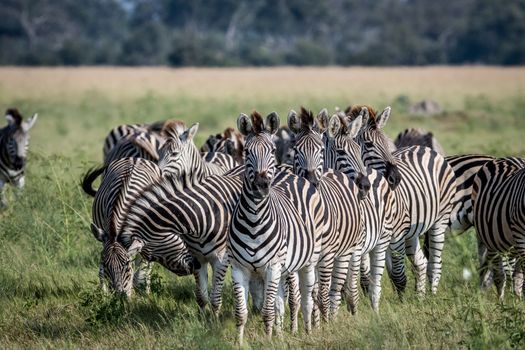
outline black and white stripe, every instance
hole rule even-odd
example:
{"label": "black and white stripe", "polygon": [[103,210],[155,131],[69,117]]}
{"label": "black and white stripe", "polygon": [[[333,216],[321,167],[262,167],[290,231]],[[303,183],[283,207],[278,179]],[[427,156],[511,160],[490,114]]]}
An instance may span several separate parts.
{"label": "black and white stripe", "polygon": [[298,272],[304,323],[307,331],[311,330],[311,318],[313,307],[312,294],[315,282],[315,269],[321,248],[321,233],[323,226],[323,208],[314,186],[302,178],[282,172],[276,173],[275,146],[271,137],[277,130],[280,120],[275,112],[268,115],[265,123],[256,111],[249,117],[241,113],[238,119],[238,129],[246,137],[245,150],[245,169],[243,180],[242,192],[231,223],[229,242],[230,247],[238,336],[242,344],[245,324],[247,320],[247,292],[250,281],[254,279],[263,279],[265,292],[262,312],[266,333],[271,336],[274,320],[280,330],[284,311],[284,279],[290,274]]}
{"label": "black and white stripe", "polygon": [[[140,196],[145,188],[161,180],[161,171],[155,163],[139,158],[125,158],[113,162],[107,167],[105,175],[100,187],[95,196],[92,208],[92,220],[91,229],[96,239],[103,243],[103,249],[99,274],[102,286],[105,290],[107,278],[111,283],[112,288],[117,291],[129,295],[131,294],[133,268],[131,259],[139,248],[138,244],[127,246],[121,241],[122,226],[134,200]],[[184,243],[178,236],[173,236],[170,240],[166,240],[164,248],[151,251],[146,258],[147,262],[143,262],[135,275],[135,287],[144,284],[147,293],[149,291],[149,278],[150,266],[149,261],[157,261],[170,270],[180,275],[186,275],[192,272],[193,266],[193,260]]]}
{"label": "black and white stripe", "polygon": [[436,139],[432,132],[427,132],[426,130],[418,128],[409,128],[399,133],[394,142],[395,146],[398,148],[413,146],[423,146],[428,147],[432,149],[443,156],[445,156],[444,150],[440,143]]}
{"label": "black and white stripe", "polygon": [[[306,179],[317,187],[324,209],[324,217],[326,221],[323,232],[322,251],[317,269],[319,289],[318,300],[320,310],[324,320],[334,315],[340,303],[340,295],[349,270],[354,277],[358,276],[362,246],[365,240],[363,222],[361,213],[359,196],[363,197],[367,195],[366,191],[359,193],[358,189],[350,178],[341,172],[329,170],[324,170],[324,147],[323,133],[329,128],[328,115],[326,109],[322,110],[315,121],[312,113],[302,108],[299,116],[294,110],[288,114],[288,126],[291,131],[295,140],[294,153],[294,173]],[[357,295],[357,282],[352,294],[354,302]],[[332,127],[329,132],[333,134],[339,132]],[[366,177],[362,178],[367,181]]]}
{"label": "black and white stripe", "polygon": [[456,190],[456,185],[454,172],[443,157],[436,152],[426,147],[417,146],[401,149],[391,153],[391,141],[382,130],[390,115],[390,107],[377,114],[373,111],[369,116],[369,110],[360,106],[355,106],[350,111],[351,118],[360,115],[367,121],[356,138],[361,146],[363,160],[366,165],[375,169],[385,176],[392,190],[400,191],[410,217],[410,227],[401,235],[393,235],[400,239],[390,245],[393,251],[389,254],[392,264],[390,271],[392,277],[398,291],[404,291],[406,284],[406,277],[404,269],[404,257],[406,252],[416,271],[416,291],[420,294],[424,294],[427,269],[427,261],[420,246],[419,237],[427,231],[429,235],[429,247],[428,272],[432,293],[436,293],[441,276],[442,261],[441,257],[444,244],[444,234],[449,222]]}
{"label": "black and white stripe", "polygon": [[482,270],[485,266],[492,269],[500,300],[504,297],[505,275],[500,267],[504,264],[504,253],[517,261],[514,272],[514,288],[517,295],[522,296],[523,275],[525,256],[525,159],[509,157],[487,161],[475,176],[472,194],[473,208],[473,220],[477,235],[487,248],[487,258]]}
{"label": "black and white stripe", "polygon": [[24,121],[17,109],[8,109],[6,112],[7,127],[0,129],[0,209],[7,205],[3,197],[3,188],[7,182],[17,188],[17,194],[22,190],[25,184],[25,174],[29,135],[29,131],[37,120],[38,115],[36,114]]}

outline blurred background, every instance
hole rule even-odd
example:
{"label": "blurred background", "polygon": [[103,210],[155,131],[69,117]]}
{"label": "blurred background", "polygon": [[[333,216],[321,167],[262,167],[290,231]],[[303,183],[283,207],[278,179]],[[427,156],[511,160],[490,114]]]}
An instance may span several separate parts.
{"label": "blurred background", "polygon": [[3,0],[0,4],[0,65],[159,65],[182,66],[263,66],[286,65],[389,65],[481,64],[518,65],[525,63],[525,0],[465,0],[445,1],[423,0],[326,0],[219,0],[215,1],[157,0]]}

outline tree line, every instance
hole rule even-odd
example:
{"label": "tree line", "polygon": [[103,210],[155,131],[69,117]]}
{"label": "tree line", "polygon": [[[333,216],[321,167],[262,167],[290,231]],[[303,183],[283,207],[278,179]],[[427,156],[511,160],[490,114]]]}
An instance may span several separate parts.
{"label": "tree line", "polygon": [[525,0],[461,0],[447,1],[425,0],[218,0],[211,1],[198,0],[2,0],[0,6],[0,65],[145,65],[204,66],[339,65],[408,65],[480,63],[485,64],[516,65],[525,63]]}

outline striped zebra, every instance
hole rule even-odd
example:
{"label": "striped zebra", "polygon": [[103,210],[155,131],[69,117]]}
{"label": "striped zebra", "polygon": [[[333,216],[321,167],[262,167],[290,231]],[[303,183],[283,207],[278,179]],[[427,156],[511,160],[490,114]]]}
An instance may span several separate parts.
{"label": "striped zebra", "polygon": [[315,278],[315,269],[321,249],[321,235],[324,224],[322,203],[314,186],[302,178],[282,172],[276,173],[275,146],[271,139],[279,127],[279,118],[276,113],[269,114],[264,122],[260,114],[254,111],[250,117],[241,113],[237,122],[239,131],[245,136],[245,169],[240,197],[231,222],[229,238],[229,249],[231,254],[232,274],[238,335],[239,343],[243,343],[244,326],[247,320],[247,294],[250,281],[263,279],[264,283],[264,301],[262,312],[266,335],[271,336],[274,322],[280,332],[284,311],[284,279],[291,274],[298,272],[301,295],[301,305],[306,332],[310,332]]}
{"label": "striped zebra", "polygon": [[[160,135],[164,125],[168,121],[159,121],[151,124],[126,124],[117,126],[110,130],[104,141],[103,152],[103,159],[104,163],[110,164],[106,160],[107,156],[111,150],[120,140],[128,135],[139,133],[150,133],[155,135],[159,138],[159,142],[162,143]],[[181,128],[185,127],[183,122],[178,122]],[[182,133],[183,129],[181,129]]]}
{"label": "striped zebra", "polygon": [[230,127],[225,129],[225,130],[222,134],[210,135],[201,148],[200,151],[209,153],[213,152],[224,153],[232,156],[235,161],[239,164],[244,164],[244,137],[240,133],[236,132],[233,128]]}
{"label": "striped zebra", "polygon": [[179,236],[173,235],[164,241],[164,246],[151,251],[146,257],[146,261],[140,261],[139,268],[132,279],[133,272],[132,259],[141,246],[136,243],[126,247],[122,243],[119,237],[122,231],[122,227],[131,204],[142,192],[146,187],[161,180],[161,171],[155,163],[139,158],[124,158],[113,162],[107,166],[106,174],[93,200],[91,230],[96,239],[103,243],[103,248],[99,273],[101,286],[105,290],[107,280],[111,281],[111,287],[116,291],[130,296],[132,291],[132,285],[145,288],[146,293],[149,293],[150,281],[149,277],[151,269],[150,261],[156,261],[178,275],[187,275],[199,268],[198,262],[189,254],[185,244]]}
{"label": "striped zebra", "polygon": [[[360,214],[364,220],[365,236],[361,251],[361,261],[356,260],[356,264],[361,264],[361,282],[364,289],[370,298],[373,309],[378,312],[381,292],[381,281],[385,265],[385,255],[394,234],[394,241],[397,234],[407,229],[409,223],[408,212],[398,192],[390,190],[387,180],[377,171],[373,169],[366,169],[361,158],[361,148],[354,139],[362,126],[363,114],[351,120],[344,114],[339,113],[330,118],[328,132],[323,135],[325,146],[325,159],[329,160],[330,166],[343,172],[356,182],[361,194],[360,209]],[[356,313],[358,300],[357,282],[358,276],[357,271],[352,272],[348,277],[348,294],[347,306],[352,313]],[[364,184],[361,179],[369,179]]]}
{"label": "striped zebra", "polygon": [[[443,157],[436,152],[426,147],[416,146],[401,149],[391,153],[392,142],[382,130],[389,118],[391,109],[388,107],[380,113],[366,107],[355,106],[350,109],[349,115],[352,119],[361,114],[366,122],[356,137],[361,146],[362,158],[366,166],[377,170],[384,175],[392,190],[400,191],[410,218],[410,227],[401,235],[394,235],[398,240],[391,243],[391,249],[387,253],[387,264],[390,260],[392,264],[389,271],[398,292],[403,292],[406,286],[406,277],[404,269],[404,257],[406,253],[415,269],[416,281],[416,290],[419,295],[425,294],[425,284],[427,269],[432,293],[435,294],[441,277],[442,259],[442,252],[444,244],[444,234],[448,225],[456,193],[456,185],[454,172]],[[429,237],[429,260],[426,259],[420,246],[419,237],[428,231]]]}
{"label": "striped zebra", "polygon": [[22,116],[17,109],[11,108],[6,111],[5,117],[8,125],[0,130],[0,209],[4,208],[7,204],[3,196],[3,188],[7,182],[17,189],[17,196],[23,188],[25,184],[25,174],[28,144],[29,138],[29,130],[32,128],[38,117],[36,113],[31,117],[24,121]]}
{"label": "striped zebra", "polygon": [[487,248],[487,256],[484,267],[492,269],[494,280],[500,300],[504,299],[505,275],[500,267],[505,264],[503,255],[507,255],[512,259],[516,259],[516,264],[514,270],[514,292],[521,297],[523,284],[523,274],[525,258],[525,159],[509,157],[487,161],[475,176],[472,194],[473,210],[473,220],[477,235]]}
{"label": "striped zebra", "polygon": [[222,153],[214,152],[203,156],[199,151],[194,143],[193,139],[198,130],[199,124],[195,123],[189,128],[180,134],[176,128],[166,127],[163,134],[166,140],[160,151],[159,165],[163,171],[178,179],[177,184],[183,188],[192,186],[208,176],[222,174],[234,168],[238,165],[231,156]]}
{"label": "striped zebra", "polygon": [[[323,109],[314,121],[313,113],[301,107],[301,111],[299,115],[293,110],[288,114],[288,126],[292,133],[295,140],[293,170],[295,174],[306,179],[318,189],[320,198],[325,209],[324,214],[326,222],[323,233],[321,256],[317,267],[319,289],[318,302],[324,322],[334,315],[340,303],[340,295],[349,270],[353,276],[358,276],[362,246],[365,240],[363,223],[359,200],[367,196],[367,191],[370,185],[367,177],[362,177],[359,188],[343,173],[331,170],[324,171],[324,145],[323,134],[326,130],[331,136],[338,132],[339,125],[329,124],[333,127],[328,131],[328,117],[327,110]],[[357,297],[357,282],[352,292],[353,300]]]}
{"label": "striped zebra", "polygon": [[284,164],[293,165],[294,154],[292,153],[294,152],[293,148],[295,140],[293,134],[287,126],[284,126],[279,128],[274,136],[274,142],[276,146],[276,150],[275,155],[277,165]]}
{"label": "striped zebra", "polygon": [[399,133],[394,142],[395,146],[398,148],[413,146],[418,145],[428,147],[432,149],[443,156],[446,156],[443,148],[434,136],[432,132],[427,132],[426,130],[418,128],[409,128]]}

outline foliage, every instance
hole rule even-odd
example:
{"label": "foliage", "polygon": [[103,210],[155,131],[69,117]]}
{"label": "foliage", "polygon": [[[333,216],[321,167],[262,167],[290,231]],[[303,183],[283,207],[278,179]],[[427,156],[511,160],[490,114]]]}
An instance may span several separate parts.
{"label": "foliage", "polygon": [[451,2],[424,0],[385,0],[373,1],[353,0],[303,1],[242,0],[196,1],[166,0],[93,0],[85,3],[67,0],[5,0],[0,5],[0,64],[21,65],[88,65],[95,64],[192,66],[275,65],[417,65],[459,63],[476,63],[516,65],[525,63],[525,0],[510,0],[503,3],[492,0],[458,0]]}

